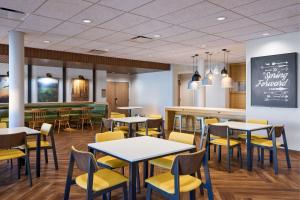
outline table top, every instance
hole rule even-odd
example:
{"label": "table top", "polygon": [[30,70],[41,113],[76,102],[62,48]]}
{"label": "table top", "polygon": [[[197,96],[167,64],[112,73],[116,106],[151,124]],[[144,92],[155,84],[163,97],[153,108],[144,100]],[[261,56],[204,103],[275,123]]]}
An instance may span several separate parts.
{"label": "table top", "polygon": [[126,161],[131,162],[138,162],[148,160],[167,155],[179,153],[195,149],[195,146],[163,139],[146,136],[137,137],[125,139],[109,141],[105,142],[95,143],[88,144],[88,147],[109,155],[113,156]]}
{"label": "table top", "polygon": [[0,135],[15,134],[15,133],[26,132],[28,136],[29,135],[36,135],[40,133],[40,131],[36,130],[26,127],[16,127],[14,128],[0,128]]}
{"label": "table top", "polygon": [[138,123],[145,122],[150,118],[145,117],[141,117],[137,116],[136,117],[132,117],[116,118],[111,118],[112,120],[116,122],[127,123]]}
{"label": "table top", "polygon": [[265,129],[270,128],[273,126],[271,125],[258,124],[252,123],[240,122],[232,121],[229,121],[225,122],[215,123],[212,125],[222,125],[227,126],[231,129],[239,130],[244,131],[252,131],[261,130]]}
{"label": "table top", "polygon": [[136,106],[127,106],[125,107],[117,107],[117,109],[124,110],[129,110],[138,109],[142,109],[142,107]]}

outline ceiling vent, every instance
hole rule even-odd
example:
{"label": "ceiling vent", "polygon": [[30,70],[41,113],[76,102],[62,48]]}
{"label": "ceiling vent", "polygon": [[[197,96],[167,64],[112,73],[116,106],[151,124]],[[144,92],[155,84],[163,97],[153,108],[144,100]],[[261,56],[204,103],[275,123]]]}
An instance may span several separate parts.
{"label": "ceiling vent", "polygon": [[100,50],[94,49],[87,52],[88,53],[98,55],[100,55],[108,52],[104,50]]}
{"label": "ceiling vent", "polygon": [[146,43],[151,41],[153,39],[148,37],[142,36],[137,36],[130,39],[131,42],[140,43]]}
{"label": "ceiling vent", "polygon": [[2,7],[0,7],[0,17],[5,18],[17,20],[24,20],[27,15],[27,14],[21,11],[16,10]]}

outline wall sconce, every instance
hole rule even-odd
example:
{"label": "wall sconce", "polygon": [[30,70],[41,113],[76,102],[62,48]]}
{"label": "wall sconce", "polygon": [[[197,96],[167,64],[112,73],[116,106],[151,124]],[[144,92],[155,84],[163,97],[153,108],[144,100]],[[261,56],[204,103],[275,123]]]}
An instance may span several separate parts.
{"label": "wall sconce", "polygon": [[46,73],[46,77],[51,78],[52,78],[52,74],[50,73]]}
{"label": "wall sconce", "polygon": [[79,75],[78,78],[82,80],[86,80],[85,79],[83,75]]}

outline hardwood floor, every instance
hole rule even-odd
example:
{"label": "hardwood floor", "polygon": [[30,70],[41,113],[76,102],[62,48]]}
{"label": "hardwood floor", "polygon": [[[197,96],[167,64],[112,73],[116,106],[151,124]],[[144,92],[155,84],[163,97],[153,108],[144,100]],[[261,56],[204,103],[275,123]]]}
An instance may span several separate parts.
{"label": "hardwood floor", "polygon": [[[212,182],[215,199],[229,200],[236,199],[242,199],[246,200],[257,199],[276,199],[281,200],[288,199],[293,200],[300,199],[300,152],[290,152],[290,156],[292,165],[292,169],[287,168],[283,151],[279,153],[279,175],[275,176],[272,168],[267,160],[263,170],[258,165],[255,151],[254,158],[253,172],[248,172],[245,168],[246,164],[244,161],[244,169],[239,169],[238,160],[234,159],[232,163],[232,174],[226,171],[226,158],[223,154],[221,163],[218,163],[214,153],[209,163]],[[58,200],[63,199],[66,175],[69,158],[69,150],[72,145],[82,150],[87,150],[87,143],[93,142],[94,138],[94,133],[90,131],[82,134],[81,130],[69,132],[62,131],[59,135],[55,134],[59,164],[59,170],[55,171],[52,155],[52,151],[49,151],[49,163],[45,165],[44,158],[42,151],[41,178],[36,178],[33,172],[33,186],[29,188],[23,167],[20,181],[17,178],[17,166],[15,160],[13,169],[11,169],[9,164],[5,161],[0,162],[0,200],[38,200],[42,199],[47,200]],[[76,186],[72,186],[71,191],[70,199],[85,199],[85,191]],[[112,199],[122,199],[122,190],[117,190],[112,193]],[[35,154],[31,153],[31,163],[32,173],[35,169]],[[137,195],[138,199],[145,199],[146,190],[142,189],[141,193]],[[154,192],[151,199],[163,199],[162,196]],[[197,199],[207,199],[207,195],[201,196],[197,190]],[[163,171],[157,168],[154,173],[160,173]],[[188,195],[184,194],[181,199],[188,199]],[[245,159],[245,146],[243,146],[243,155]],[[79,173],[76,169],[74,173]],[[128,174],[127,168],[125,174]]]}

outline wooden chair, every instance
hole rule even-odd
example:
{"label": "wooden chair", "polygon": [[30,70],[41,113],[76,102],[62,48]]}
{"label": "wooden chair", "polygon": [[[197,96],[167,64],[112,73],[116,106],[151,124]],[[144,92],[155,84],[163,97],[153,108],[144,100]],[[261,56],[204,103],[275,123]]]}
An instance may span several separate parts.
{"label": "wooden chair", "polygon": [[[180,193],[189,192],[191,200],[196,200],[195,194],[196,188],[200,187],[201,194],[203,195],[203,188],[206,188],[208,192],[208,199],[213,200],[213,194],[207,160],[205,156],[205,149],[194,153],[181,154],[177,155],[171,167],[171,171],[151,177],[146,179],[147,187],[147,195],[146,199],[149,200],[151,199],[152,190],[159,192],[168,199],[176,200],[180,200]],[[205,184],[201,178],[200,169],[201,165],[203,165],[205,173]]]}
{"label": "wooden chair", "polygon": [[163,119],[147,119],[145,125],[145,130],[140,130],[136,132],[137,135],[148,136],[160,137],[165,138],[164,127],[164,123]]}
{"label": "wooden chair", "polygon": [[47,110],[45,109],[32,109],[32,118],[29,122],[29,127],[33,129],[38,128],[40,128],[42,124],[46,122],[46,114]]}
{"label": "wooden chair", "polygon": [[[127,127],[126,125],[119,123],[115,123],[113,124],[114,128],[114,131],[123,131],[125,135],[127,135],[129,131],[128,125]],[[126,115],[122,113],[112,112],[111,111],[110,118],[125,118],[126,116]]]}
{"label": "wooden chair", "polygon": [[[26,168],[28,177],[29,185],[32,186],[32,181],[30,165],[29,157],[26,139],[26,135],[25,131],[20,133],[3,135],[0,135],[0,161],[5,160],[18,159],[18,179],[20,179],[21,158],[25,158]],[[24,150],[24,153],[22,150],[15,148],[15,147],[23,146]]]}
{"label": "wooden chair", "polygon": [[[123,175],[124,173],[124,167],[128,166],[128,163],[126,162],[111,156],[104,156],[96,160],[98,164],[101,167],[107,168],[112,170],[113,169],[121,168],[122,172]],[[116,132],[111,132],[97,133],[95,136],[95,142],[102,142],[115,140],[124,139],[124,133],[121,131],[114,131]],[[138,191],[140,191],[140,179],[138,175],[137,177],[137,183]],[[137,174],[139,174],[139,169],[137,169]]]}
{"label": "wooden chair", "polygon": [[[243,159],[242,161],[241,146],[241,142],[237,140],[231,139],[231,135],[228,126],[221,126],[213,125],[209,125],[208,128],[207,144],[207,148],[209,148],[209,144],[217,145],[218,147],[218,160],[220,163],[221,159],[221,147],[223,146],[227,148],[227,168],[228,172],[231,172],[231,166],[230,164],[233,151],[233,148],[237,147],[238,149],[240,161],[240,166],[242,169]],[[219,137],[213,140],[210,140],[210,135],[214,135]]]}
{"label": "wooden chair", "polygon": [[[259,138],[253,139],[251,140],[252,150],[251,152],[253,153],[253,147],[259,147],[261,150],[261,165],[263,168],[264,162],[264,150],[266,149],[270,150],[270,160],[273,160],[273,165],[275,174],[277,175],[278,173],[278,165],[277,152],[277,148],[282,147],[284,148],[286,157],[287,164],[288,168],[291,168],[291,166],[288,149],[287,141],[284,126],[273,126],[271,130],[268,135],[268,139]],[[277,143],[276,139],[282,137],[283,143],[279,144]]]}
{"label": "wooden chair", "polygon": [[94,108],[90,107],[82,107],[81,110],[81,115],[79,119],[78,124],[80,123],[81,125],[82,131],[83,133],[84,125],[88,123],[89,123],[93,131],[93,126],[92,119],[91,110]]}
{"label": "wooden chair", "polygon": [[[200,148],[201,150],[204,144],[204,139],[207,138],[208,132],[208,126],[215,123],[217,123],[220,121],[216,118],[205,118],[204,121],[204,131],[202,131],[200,143]],[[210,140],[217,139],[220,137],[214,135],[210,135]],[[210,160],[210,147],[207,149],[208,153],[208,160]],[[214,152],[216,152],[216,145],[212,145],[214,146]]]}
{"label": "wooden chair", "polygon": [[[170,170],[172,167],[173,162],[175,159],[176,155],[171,155],[167,156],[159,158],[152,160],[149,161],[150,167],[150,177],[154,175],[154,166],[157,166],[166,169]],[[171,132],[168,140],[183,143],[193,145],[195,145],[195,136],[190,134],[183,133],[177,132]]]}
{"label": "wooden chair", "polygon": [[113,130],[113,126],[114,126],[113,120],[105,118],[102,118],[101,121],[100,127],[100,131],[101,133],[109,131],[112,131]]}
{"label": "wooden chair", "polygon": [[64,126],[65,130],[68,125],[69,130],[70,128],[70,113],[72,109],[73,108],[60,108],[58,111],[58,117],[59,118],[55,119],[54,124],[54,128],[55,130],[57,123],[58,125],[58,134],[59,134],[61,126]]}
{"label": "wooden chair", "polygon": [[[40,130],[41,132],[41,142],[40,146],[41,150],[44,150],[45,162],[48,163],[48,149],[51,149],[53,153],[53,157],[54,161],[55,169],[58,170],[58,161],[57,157],[55,141],[54,136],[53,126],[51,124],[43,123]],[[27,142],[28,150],[31,151],[36,150],[37,146],[37,142],[35,141],[29,141]],[[48,138],[50,138],[50,142],[49,143]]]}
{"label": "wooden chair", "polygon": [[[82,189],[86,190],[86,200],[92,200],[94,197],[102,195],[104,200],[106,197],[106,193],[111,192],[111,191],[119,188],[123,188],[124,200],[128,200],[127,185],[128,179],[124,176],[112,170],[108,169],[99,169],[95,158],[93,154],[89,152],[79,151],[72,146],[67,176],[64,196],[64,200],[68,200],[70,192],[71,185],[75,184],[82,188]],[[73,178],[73,171],[75,162],[79,169],[85,173],[80,175]]]}

